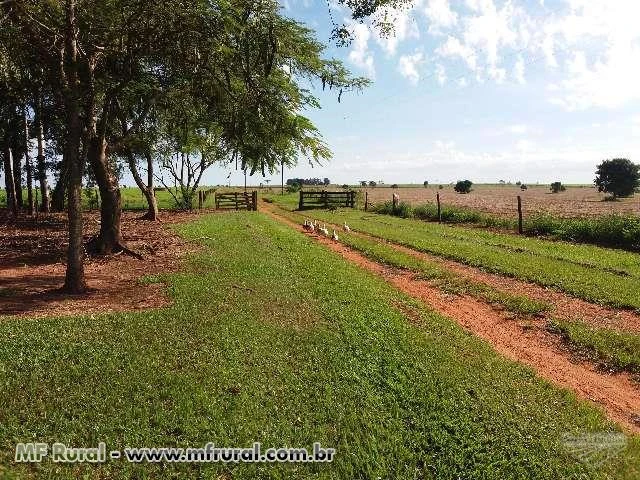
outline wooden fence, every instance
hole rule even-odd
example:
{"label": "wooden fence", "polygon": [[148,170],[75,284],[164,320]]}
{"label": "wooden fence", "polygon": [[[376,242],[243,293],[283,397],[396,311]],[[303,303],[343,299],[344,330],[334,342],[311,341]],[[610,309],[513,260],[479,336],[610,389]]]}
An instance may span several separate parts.
{"label": "wooden fence", "polygon": [[299,210],[318,208],[347,207],[355,208],[355,191],[308,191],[306,192],[301,190],[299,200]]}
{"label": "wooden fence", "polygon": [[216,209],[227,209],[244,210],[257,211],[257,191],[253,191],[251,192],[237,192],[215,193],[214,197]]}

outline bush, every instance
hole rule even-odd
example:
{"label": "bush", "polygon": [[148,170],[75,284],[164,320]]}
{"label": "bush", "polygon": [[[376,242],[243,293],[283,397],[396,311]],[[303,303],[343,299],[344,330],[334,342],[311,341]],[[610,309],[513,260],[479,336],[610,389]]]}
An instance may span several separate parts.
{"label": "bush", "polygon": [[427,188],[429,184],[429,183],[428,181],[424,181],[423,184],[425,188]]}
{"label": "bush", "polygon": [[553,182],[550,187],[551,192],[553,193],[557,193],[561,192],[566,191],[566,188],[561,182],[557,181],[558,182]]}
{"label": "bush", "polygon": [[439,185],[438,188],[440,190],[441,190],[445,187],[443,185]]}
{"label": "bush", "polygon": [[295,193],[299,191],[302,187],[300,183],[294,183],[287,185],[286,190],[287,193]]}
{"label": "bush", "polygon": [[376,187],[377,183],[374,181],[369,181],[368,185],[371,187]]}
{"label": "bush", "polygon": [[413,211],[412,207],[409,203],[405,202],[400,202],[396,208],[394,209],[392,201],[388,201],[383,203],[375,205],[372,210],[372,211],[376,213],[390,215],[399,217],[404,218],[413,218]]}
{"label": "bush", "polygon": [[342,187],[342,189],[347,190],[351,189],[349,188],[351,187],[347,184],[343,184]]}
{"label": "bush", "polygon": [[454,187],[454,190],[459,193],[463,193],[465,194],[470,192],[471,191],[472,183],[470,180],[460,180],[462,181],[458,181]]}
{"label": "bush", "polygon": [[520,187],[521,190],[523,191],[528,189],[527,185],[525,184],[521,184]]}
{"label": "bush", "polygon": [[398,184],[394,184],[390,187],[393,189],[397,189],[399,188]]}

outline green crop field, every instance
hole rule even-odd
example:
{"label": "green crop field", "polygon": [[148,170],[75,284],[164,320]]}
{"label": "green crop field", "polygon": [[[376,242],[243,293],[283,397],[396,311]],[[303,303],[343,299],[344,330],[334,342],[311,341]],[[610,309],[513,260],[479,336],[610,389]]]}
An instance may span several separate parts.
{"label": "green crop field", "polygon": [[[303,235],[258,213],[204,216],[196,222],[178,227],[180,234],[204,246],[203,252],[192,256],[182,273],[146,279],[165,282],[174,302],[172,307],[144,312],[40,319],[17,318],[0,320],[0,471],[8,478],[33,475],[61,478],[171,478],[180,473],[202,479],[225,473],[235,478],[333,478],[634,479],[640,473],[640,441],[629,436],[626,449],[606,463],[594,466],[578,461],[562,444],[563,435],[615,431],[598,410],[536,377],[533,371],[498,356],[487,344],[464,332],[455,323],[432,312]],[[270,446],[309,446],[316,441],[337,450],[334,464],[137,465],[115,460],[95,467],[85,464],[69,467],[46,462],[30,467],[12,463],[13,444],[34,438],[83,446],[104,440],[111,449],[127,446],[200,446],[211,440],[221,446],[250,446],[255,440]]]}
{"label": "green crop field", "polygon": [[[537,283],[544,286],[553,287],[586,300],[617,307],[640,309],[640,254],[612,249],[498,233],[474,228],[448,226],[408,219],[344,209],[334,212],[323,210],[304,211],[303,215],[339,225],[346,221],[355,230],[429,253],[497,273]],[[276,195],[269,198],[290,211],[297,206],[294,195],[280,197]]]}

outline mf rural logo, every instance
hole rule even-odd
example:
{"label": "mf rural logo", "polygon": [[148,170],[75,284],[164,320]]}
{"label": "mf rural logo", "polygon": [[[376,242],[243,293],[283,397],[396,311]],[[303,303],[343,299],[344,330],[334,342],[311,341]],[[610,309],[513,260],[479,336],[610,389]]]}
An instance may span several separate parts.
{"label": "mf rural logo", "polygon": [[610,460],[622,452],[627,446],[627,438],[623,433],[611,432],[601,432],[599,433],[565,434],[561,437],[561,441],[564,447],[573,457],[586,464],[595,465],[599,465]]}

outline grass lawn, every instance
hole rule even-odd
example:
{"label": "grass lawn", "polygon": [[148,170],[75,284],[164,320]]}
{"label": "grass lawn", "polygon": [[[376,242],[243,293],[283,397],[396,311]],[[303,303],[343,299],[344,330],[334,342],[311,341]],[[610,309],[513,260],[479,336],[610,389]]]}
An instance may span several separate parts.
{"label": "grass lawn", "polygon": [[[0,474],[12,476],[127,478],[211,478],[228,471],[236,478],[331,478],[536,479],[637,478],[640,473],[640,439],[629,438],[627,449],[608,463],[593,466],[579,462],[561,446],[561,435],[608,431],[613,428],[596,409],[576,400],[573,394],[537,379],[531,370],[497,356],[487,344],[463,331],[455,323],[426,310],[374,276],[350,264],[307,237],[258,213],[238,213],[205,217],[178,228],[183,235],[205,245],[205,250],[191,259],[185,272],[164,277],[175,303],[170,308],[140,313],[44,319],[0,319]],[[13,464],[14,443],[27,441],[63,442],[76,446],[92,446],[103,440],[109,449],[130,446],[201,446],[210,441],[220,446],[248,446],[259,440],[266,446],[310,446],[315,441],[338,450],[334,464],[264,465],[133,465],[117,460],[98,466],[69,467],[46,462],[34,467]]]}
{"label": "grass lawn", "polygon": [[[624,308],[640,309],[640,254],[586,245],[579,245],[491,232],[473,228],[454,227],[348,209],[333,212],[318,210],[304,211],[304,215],[328,222],[341,224],[345,221],[357,231],[363,232],[419,250],[490,271],[553,287],[589,301]],[[292,210],[292,198],[273,196],[274,202]]]}

